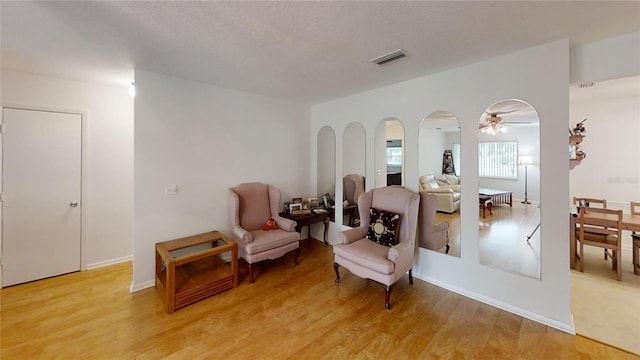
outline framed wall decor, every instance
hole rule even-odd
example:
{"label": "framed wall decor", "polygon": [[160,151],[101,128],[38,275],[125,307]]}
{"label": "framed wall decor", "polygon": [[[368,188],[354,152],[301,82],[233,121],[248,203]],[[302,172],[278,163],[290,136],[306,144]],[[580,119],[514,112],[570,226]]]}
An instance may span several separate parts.
{"label": "framed wall decor", "polygon": [[292,214],[294,214],[294,211],[302,210],[302,203],[293,203],[289,205],[289,212]]}
{"label": "framed wall decor", "polygon": [[327,193],[323,195],[323,202],[326,209],[329,209],[332,204],[331,203],[331,198],[329,193]]}

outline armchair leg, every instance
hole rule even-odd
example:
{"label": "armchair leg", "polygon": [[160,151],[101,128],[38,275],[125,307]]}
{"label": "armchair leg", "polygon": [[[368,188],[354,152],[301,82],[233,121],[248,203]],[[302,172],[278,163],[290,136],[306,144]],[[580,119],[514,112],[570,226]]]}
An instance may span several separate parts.
{"label": "armchair leg", "polygon": [[450,246],[448,243],[446,246],[445,254],[448,254],[450,247]]}
{"label": "armchair leg", "polygon": [[335,283],[338,284],[339,284],[340,280],[339,267],[340,265],[336,263],[334,263],[334,268],[336,275]]}
{"label": "armchair leg", "polygon": [[253,264],[249,263],[248,266],[250,280],[250,284],[253,284],[254,280],[253,271]]}
{"label": "armchair leg", "polygon": [[389,286],[385,286],[385,306],[386,310],[390,310],[390,297],[392,289],[392,285],[387,285]]}
{"label": "armchair leg", "polygon": [[299,266],[299,262],[298,259],[300,254],[300,250],[299,247],[295,250],[294,259],[296,267],[298,264]]}
{"label": "armchair leg", "polygon": [[409,275],[409,282],[412,286],[413,285],[413,281],[412,270],[411,268],[408,273]]}

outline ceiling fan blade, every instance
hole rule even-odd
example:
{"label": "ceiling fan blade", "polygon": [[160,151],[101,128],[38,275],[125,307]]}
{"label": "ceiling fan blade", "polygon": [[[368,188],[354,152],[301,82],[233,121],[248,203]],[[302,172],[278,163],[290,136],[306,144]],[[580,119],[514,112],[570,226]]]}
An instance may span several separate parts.
{"label": "ceiling fan blade", "polygon": [[486,114],[492,117],[495,117],[499,115],[507,114],[512,113],[519,110],[520,109],[512,109],[514,110],[502,111],[497,111],[489,112],[485,111],[485,115]]}

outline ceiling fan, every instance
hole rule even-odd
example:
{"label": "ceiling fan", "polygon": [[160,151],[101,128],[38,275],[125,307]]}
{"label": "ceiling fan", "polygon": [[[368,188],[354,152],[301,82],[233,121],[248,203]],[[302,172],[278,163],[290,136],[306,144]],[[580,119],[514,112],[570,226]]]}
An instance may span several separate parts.
{"label": "ceiling fan", "polygon": [[484,121],[479,124],[479,130],[484,133],[492,135],[495,135],[499,133],[503,133],[507,131],[507,125],[526,125],[532,123],[528,121],[503,121],[503,119],[500,115],[508,114],[517,111],[517,109],[508,111],[484,112],[488,115]]}

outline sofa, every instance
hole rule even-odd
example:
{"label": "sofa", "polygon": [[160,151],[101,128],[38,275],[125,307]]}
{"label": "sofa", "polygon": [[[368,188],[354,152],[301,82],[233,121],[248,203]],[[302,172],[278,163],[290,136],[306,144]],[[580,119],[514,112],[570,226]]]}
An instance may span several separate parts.
{"label": "sofa", "polygon": [[419,191],[428,193],[436,196],[437,204],[436,208],[438,212],[452,213],[456,212],[460,207],[460,182],[459,177],[452,175],[442,175],[435,177],[432,173],[427,175],[420,176],[419,181]]}

